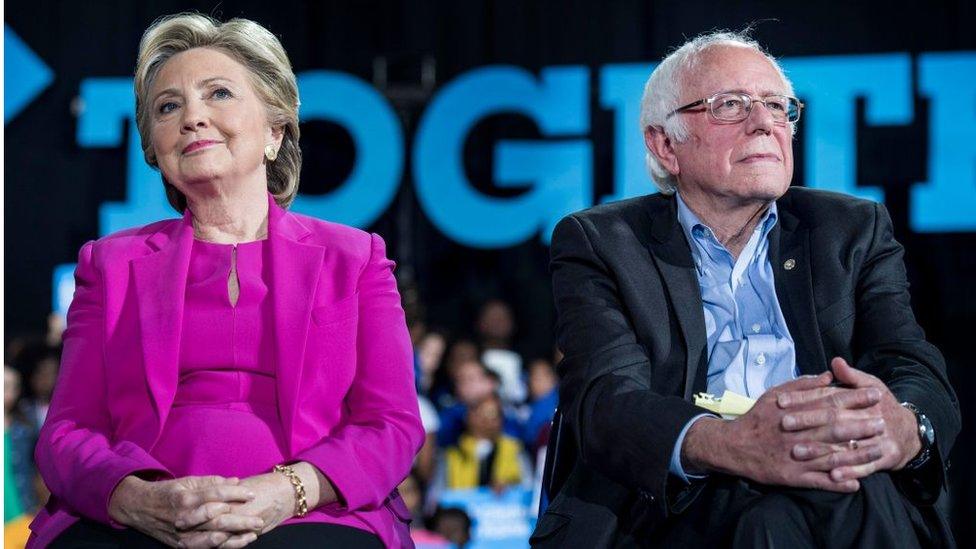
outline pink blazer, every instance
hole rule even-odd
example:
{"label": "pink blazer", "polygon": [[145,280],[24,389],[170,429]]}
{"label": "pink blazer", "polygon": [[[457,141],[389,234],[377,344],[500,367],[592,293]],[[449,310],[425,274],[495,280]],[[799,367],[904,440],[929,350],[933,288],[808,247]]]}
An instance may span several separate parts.
{"label": "pink blazer", "polygon": [[[278,207],[269,195],[269,244],[272,263],[269,287],[274,323],[279,412],[292,459],[312,462],[333,482],[348,510],[370,510],[387,546],[411,545],[405,522],[409,516],[394,489],[407,474],[424,439],[415,389],[411,346],[390,261],[381,238],[356,229],[289,212]],[[120,480],[135,471],[166,470],[149,454],[164,425],[176,391],[185,284],[193,238],[189,212],[180,220],[167,220],[113,234],[84,245],[79,254],[74,298],[68,313],[61,372],[46,421],[40,433],[34,458],[53,496],[32,523],[30,546],[45,546],[81,516],[110,524],[107,501]]]}

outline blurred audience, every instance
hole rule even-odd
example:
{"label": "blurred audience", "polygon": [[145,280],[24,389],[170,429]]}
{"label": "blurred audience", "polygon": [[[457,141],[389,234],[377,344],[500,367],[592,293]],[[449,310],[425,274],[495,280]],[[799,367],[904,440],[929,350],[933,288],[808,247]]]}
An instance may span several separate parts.
{"label": "blurred audience", "polygon": [[515,322],[511,307],[503,301],[493,298],[483,305],[478,316],[476,328],[482,349],[481,360],[490,369],[498,374],[501,380],[500,396],[506,404],[518,405],[525,401],[526,391],[522,369],[522,357],[514,350],[512,340],[515,330]]}
{"label": "blurred audience", "polygon": [[431,388],[428,392],[429,397],[438,409],[442,409],[452,406],[458,402],[455,397],[457,381],[457,372],[461,364],[472,361],[478,362],[480,353],[477,346],[471,339],[457,338],[450,346],[440,365],[435,371]]}
{"label": "blurred audience", "polygon": [[[440,413],[440,428],[437,434],[438,447],[444,448],[456,444],[464,429],[469,407],[483,400],[487,397],[498,393],[501,384],[498,375],[476,360],[467,360],[456,367],[454,381],[455,392],[453,400],[454,404],[442,409]],[[518,438],[522,430],[518,412],[514,407],[508,407],[502,419],[505,432]]]}
{"label": "blurred audience", "polygon": [[40,504],[35,488],[36,471],[32,455],[38,432],[28,422],[18,406],[21,396],[21,374],[14,368],[5,364],[4,369],[4,536],[4,547],[23,547],[29,535],[28,524]]}
{"label": "blurred audience", "polygon": [[465,429],[456,444],[446,449],[442,470],[444,475],[443,479],[438,479],[446,489],[465,489],[488,486],[499,492],[509,486],[523,484],[528,478],[530,470],[525,459],[522,445],[519,440],[502,432],[504,418],[501,399],[495,394],[490,394],[468,407]]}
{"label": "blurred audience", "polygon": [[418,392],[418,401],[421,418],[425,432],[425,441],[416,458],[414,469],[416,473],[424,483],[429,483],[434,470],[437,451],[437,437],[441,423],[435,406],[422,394]]}
{"label": "blurred audience", "polygon": [[427,528],[424,523],[423,516],[423,498],[422,481],[412,472],[399,484],[398,489],[405,504],[410,511],[413,518],[410,528],[411,538],[417,546],[426,549],[441,548],[447,548],[451,546],[451,542],[445,537]]}
{"label": "blurred audience", "polygon": [[431,527],[433,531],[439,534],[447,539],[459,549],[465,548],[471,540],[471,530],[472,522],[470,517],[463,510],[456,508],[438,508],[431,520]]}
{"label": "blurred audience", "polygon": [[433,384],[436,371],[443,359],[446,349],[447,342],[445,336],[438,332],[429,332],[421,337],[417,345],[416,354],[418,365],[418,391],[426,393],[430,390]]}
{"label": "blurred audience", "polygon": [[548,433],[546,429],[551,421],[558,404],[558,381],[554,367],[548,360],[541,358],[531,362],[528,369],[529,389],[529,408],[528,417],[524,423],[522,440],[528,450],[533,453],[541,446],[544,446],[548,438]]}

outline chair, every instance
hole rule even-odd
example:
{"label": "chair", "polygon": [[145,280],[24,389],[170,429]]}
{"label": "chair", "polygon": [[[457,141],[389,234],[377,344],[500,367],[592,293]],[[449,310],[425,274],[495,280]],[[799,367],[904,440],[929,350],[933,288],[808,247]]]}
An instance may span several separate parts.
{"label": "chair", "polygon": [[564,484],[575,463],[575,447],[569,427],[565,424],[561,410],[557,408],[552,419],[543,472],[541,491],[538,515],[540,519],[549,504]]}

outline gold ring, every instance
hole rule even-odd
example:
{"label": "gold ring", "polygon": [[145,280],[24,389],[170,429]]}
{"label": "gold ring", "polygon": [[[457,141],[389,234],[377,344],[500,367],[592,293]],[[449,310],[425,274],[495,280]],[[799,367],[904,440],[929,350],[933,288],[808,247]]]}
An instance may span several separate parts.
{"label": "gold ring", "polygon": [[848,446],[850,450],[857,450],[859,446],[859,442],[855,439],[852,439],[848,441]]}

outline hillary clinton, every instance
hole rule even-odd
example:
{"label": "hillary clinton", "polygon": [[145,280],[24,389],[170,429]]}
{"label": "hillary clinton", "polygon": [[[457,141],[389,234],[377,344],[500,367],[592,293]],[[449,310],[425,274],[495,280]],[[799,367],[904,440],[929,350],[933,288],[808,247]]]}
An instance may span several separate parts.
{"label": "hillary clinton", "polygon": [[394,488],[407,474],[424,437],[414,388],[411,349],[390,260],[380,236],[286,211],[297,192],[300,167],[297,84],[288,59],[276,37],[253,21],[235,19],[222,24],[204,15],[184,14],[158,20],[142,37],[135,78],[137,121],[147,162],[160,170],[169,201],[183,217],[123,231],[83,245],[77,266],[75,296],[68,315],[61,375],[36,451],[37,464],[53,496],[32,525],[31,545],[56,547],[169,545],[189,547],[296,546],[409,546],[408,515]]}

